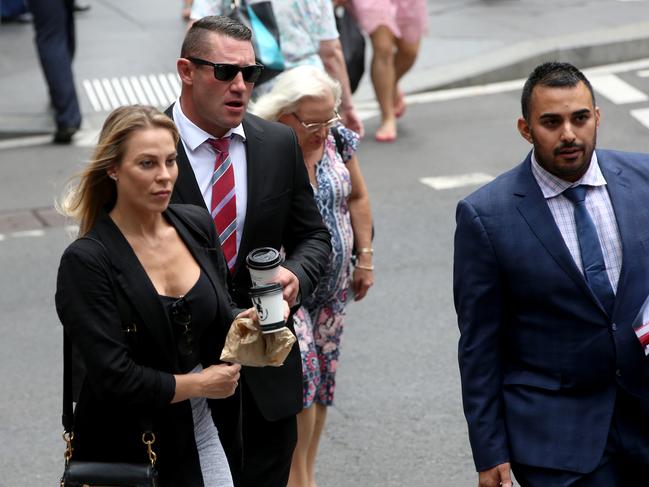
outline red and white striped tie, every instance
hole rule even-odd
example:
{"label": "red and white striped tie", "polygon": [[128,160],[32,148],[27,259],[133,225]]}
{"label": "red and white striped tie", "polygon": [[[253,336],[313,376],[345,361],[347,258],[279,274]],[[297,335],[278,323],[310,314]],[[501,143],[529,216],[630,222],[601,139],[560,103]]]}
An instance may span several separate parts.
{"label": "red and white striped tie", "polygon": [[217,155],[211,182],[212,186],[211,212],[229,270],[233,270],[236,260],[236,198],[234,172],[229,152],[230,138],[222,139],[209,139],[208,143],[215,149]]}

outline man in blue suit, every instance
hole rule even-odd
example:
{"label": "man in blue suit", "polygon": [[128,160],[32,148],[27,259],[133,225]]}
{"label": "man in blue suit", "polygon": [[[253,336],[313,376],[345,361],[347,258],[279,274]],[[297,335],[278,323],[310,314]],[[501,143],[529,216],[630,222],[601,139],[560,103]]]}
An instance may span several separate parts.
{"label": "man in blue suit", "polygon": [[510,467],[523,486],[619,487],[649,485],[649,334],[636,317],[649,293],[649,156],[595,149],[600,116],[590,83],[578,69],[567,63],[545,63],[533,70],[524,87],[518,130],[534,148],[522,163],[462,200],[457,206],[454,267],[454,293],[460,331],[459,356],[464,409],[480,487],[512,485]]}

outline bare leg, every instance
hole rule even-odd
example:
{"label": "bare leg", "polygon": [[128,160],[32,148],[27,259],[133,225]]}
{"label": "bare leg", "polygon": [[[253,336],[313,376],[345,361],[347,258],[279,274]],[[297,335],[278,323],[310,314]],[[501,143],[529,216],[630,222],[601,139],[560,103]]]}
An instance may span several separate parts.
{"label": "bare leg", "polygon": [[394,60],[395,52],[395,38],[391,31],[385,26],[379,26],[370,36],[372,42],[373,52],[371,67],[371,77],[377,100],[379,104],[381,113],[381,125],[376,133],[376,139],[380,141],[391,141],[395,139],[397,133],[394,109],[395,65]]}
{"label": "bare leg", "polygon": [[395,57],[395,77],[394,100],[394,104],[395,116],[398,118],[402,116],[405,111],[406,106],[405,105],[404,95],[398,85],[399,80],[408,72],[413,65],[417,57],[420,43],[419,39],[416,43],[409,43],[399,39],[396,40],[397,50]]}
{"label": "bare leg", "polygon": [[308,487],[317,487],[315,477],[316,461],[319,443],[325,424],[327,412],[327,407],[320,404],[316,404],[312,409],[315,409],[314,422],[314,427],[307,455],[307,468],[309,479]]}
{"label": "bare leg", "polygon": [[316,409],[314,405],[310,407],[302,410],[297,416],[297,425],[298,437],[296,446],[293,454],[288,484],[287,487],[306,487],[309,485],[308,458],[308,451],[309,451],[316,420]]}

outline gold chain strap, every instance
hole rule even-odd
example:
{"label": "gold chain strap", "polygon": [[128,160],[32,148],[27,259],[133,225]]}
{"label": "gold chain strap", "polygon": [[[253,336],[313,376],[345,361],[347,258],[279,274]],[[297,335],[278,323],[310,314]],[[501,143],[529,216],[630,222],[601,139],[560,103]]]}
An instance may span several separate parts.
{"label": "gold chain strap", "polygon": [[74,433],[72,432],[68,433],[67,431],[64,431],[62,435],[64,441],[65,441],[66,445],[66,449],[64,453],[65,463],[66,461],[66,466],[68,465],[70,460],[72,457],[72,453],[73,449],[72,445],[72,441],[74,437]]}
{"label": "gold chain strap", "polygon": [[[155,466],[156,461],[157,457],[156,453],[152,450],[152,445],[155,441],[155,435],[151,432],[145,432],[142,436],[142,441],[147,447],[147,451],[152,467]],[[150,435],[150,439],[146,439],[148,433]]]}

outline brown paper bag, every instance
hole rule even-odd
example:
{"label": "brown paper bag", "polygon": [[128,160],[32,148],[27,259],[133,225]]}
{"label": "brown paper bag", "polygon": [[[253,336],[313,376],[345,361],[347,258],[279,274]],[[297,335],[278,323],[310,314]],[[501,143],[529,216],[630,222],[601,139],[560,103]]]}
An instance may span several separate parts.
{"label": "brown paper bag", "polygon": [[231,324],[220,359],[225,362],[236,363],[246,366],[262,367],[267,366],[282,366],[296,339],[292,332],[286,326],[274,333],[262,334],[260,329],[250,318],[237,318]]}

